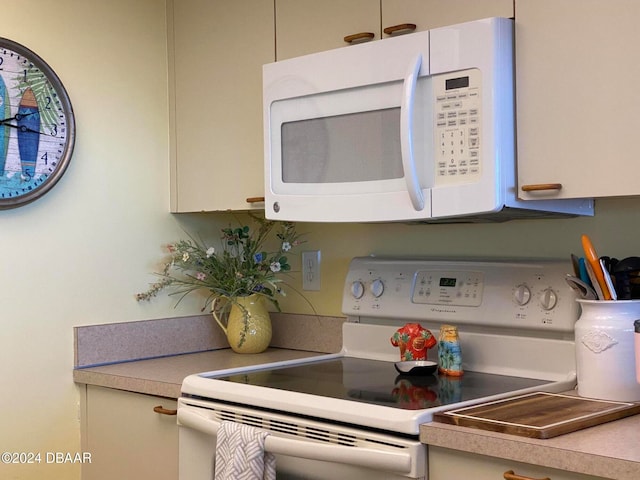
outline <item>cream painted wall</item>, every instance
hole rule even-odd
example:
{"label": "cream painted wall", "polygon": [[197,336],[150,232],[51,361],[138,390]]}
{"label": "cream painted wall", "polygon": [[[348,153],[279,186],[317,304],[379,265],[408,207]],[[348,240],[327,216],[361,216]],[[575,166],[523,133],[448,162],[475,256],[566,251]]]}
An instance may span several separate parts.
{"label": "cream painted wall", "polygon": [[79,479],[80,466],[44,464],[45,451],[76,452],[80,449],[78,410],[79,393],[72,379],[73,355],[73,326],[197,313],[198,309],[188,303],[176,311],[168,298],[149,305],[136,304],[133,295],[153,279],[148,275],[160,253],[161,244],[180,235],[183,229],[202,222],[194,217],[175,218],[169,214],[167,69],[165,9],[163,0],[0,0],[2,19],[0,35],[22,43],[40,54],[58,73],[71,97],[77,120],[77,142],[71,165],[56,187],[38,201],[18,209],[0,211],[0,250],[2,257],[0,272],[0,366],[2,426],[0,430],[0,452],[42,452],[43,462],[39,465],[0,465],[0,479]]}

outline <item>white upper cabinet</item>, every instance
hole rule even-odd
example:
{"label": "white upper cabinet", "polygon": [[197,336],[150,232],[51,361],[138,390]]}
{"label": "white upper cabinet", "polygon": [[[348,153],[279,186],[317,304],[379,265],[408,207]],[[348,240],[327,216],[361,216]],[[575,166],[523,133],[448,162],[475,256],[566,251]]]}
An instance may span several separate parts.
{"label": "white upper cabinet", "polygon": [[[350,0],[346,2],[342,0],[276,0],[276,59],[280,60],[348,45],[349,37],[355,37],[354,42],[380,39],[388,36],[423,30],[494,16],[513,17],[513,0]],[[405,26],[415,24],[415,29]]]}
{"label": "white upper cabinet", "polygon": [[[640,34],[638,23],[640,4],[637,0],[516,0],[516,65],[518,156],[518,182],[521,198],[580,198],[640,194],[640,163],[637,159],[637,144],[640,104],[640,96],[635,88],[640,72],[637,50]],[[542,188],[547,186],[552,188],[528,193],[521,189]]]}
{"label": "white upper cabinet", "polygon": [[262,65],[275,60],[274,0],[250,0],[234,1],[212,0],[167,0],[169,47],[171,194],[171,212],[188,212],[263,208],[264,204],[246,200],[264,196],[262,108]]}

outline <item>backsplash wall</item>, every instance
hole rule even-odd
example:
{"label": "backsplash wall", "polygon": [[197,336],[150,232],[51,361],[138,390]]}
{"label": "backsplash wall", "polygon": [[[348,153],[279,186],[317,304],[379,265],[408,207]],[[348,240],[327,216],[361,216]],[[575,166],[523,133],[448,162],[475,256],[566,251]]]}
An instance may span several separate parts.
{"label": "backsplash wall", "polygon": [[[609,198],[596,200],[596,215],[591,217],[545,220],[519,220],[497,224],[413,225],[405,224],[319,224],[299,223],[298,230],[306,233],[307,244],[302,245],[301,250],[321,250],[321,290],[317,292],[303,292],[320,314],[341,316],[341,298],[344,280],[351,257],[373,254],[380,255],[409,255],[447,257],[482,257],[559,258],[568,260],[571,253],[582,255],[580,237],[584,232],[590,236],[599,254],[623,258],[640,254],[640,198]],[[280,302],[284,311],[299,313],[310,313],[310,307],[296,293],[290,293]],[[293,287],[301,291],[299,264],[294,264],[294,269],[299,271],[292,280]]]}

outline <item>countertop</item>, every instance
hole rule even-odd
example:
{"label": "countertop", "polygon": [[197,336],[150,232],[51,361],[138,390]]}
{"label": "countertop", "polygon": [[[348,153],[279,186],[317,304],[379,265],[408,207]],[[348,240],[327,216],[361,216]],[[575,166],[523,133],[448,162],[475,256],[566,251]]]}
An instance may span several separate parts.
{"label": "countertop", "polygon": [[624,480],[640,480],[640,414],[548,439],[535,439],[434,422],[422,425],[420,429],[420,441],[427,444],[467,452],[596,476]]}
{"label": "countertop", "polygon": [[339,351],[342,344],[342,326],[345,320],[341,317],[271,313],[273,330],[271,348],[260,354],[237,354],[232,351],[222,331],[212,320],[211,315],[205,315],[74,327],[74,365],[73,378],[76,383],[94,385],[171,398],[179,398],[183,378],[191,374],[244,366],[301,358]]}

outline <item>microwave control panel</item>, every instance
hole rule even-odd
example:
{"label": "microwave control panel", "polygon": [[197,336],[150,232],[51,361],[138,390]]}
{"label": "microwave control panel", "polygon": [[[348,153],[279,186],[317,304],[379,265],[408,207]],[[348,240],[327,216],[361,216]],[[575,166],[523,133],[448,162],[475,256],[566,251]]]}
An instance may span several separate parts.
{"label": "microwave control panel", "polygon": [[435,185],[443,185],[461,183],[469,183],[475,181],[481,176],[481,76],[479,69],[471,69],[433,76],[434,109],[435,169]]}

